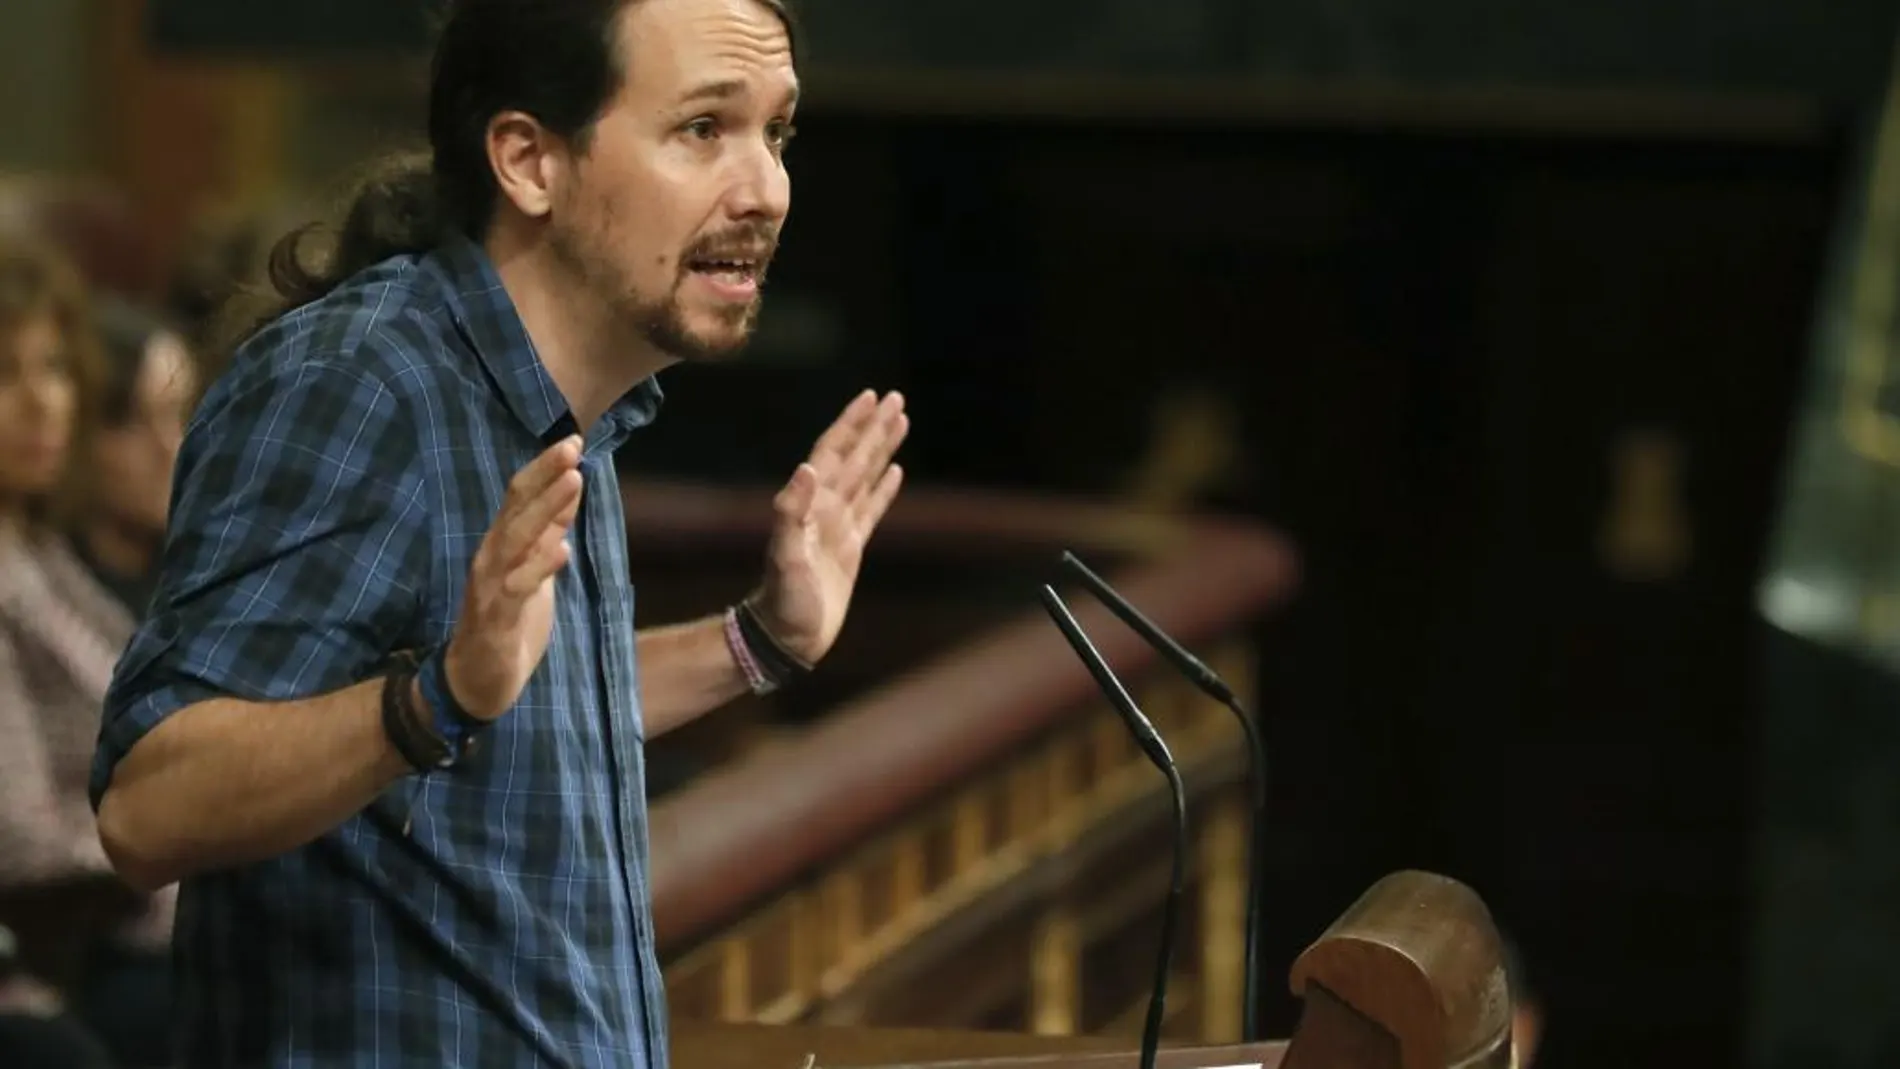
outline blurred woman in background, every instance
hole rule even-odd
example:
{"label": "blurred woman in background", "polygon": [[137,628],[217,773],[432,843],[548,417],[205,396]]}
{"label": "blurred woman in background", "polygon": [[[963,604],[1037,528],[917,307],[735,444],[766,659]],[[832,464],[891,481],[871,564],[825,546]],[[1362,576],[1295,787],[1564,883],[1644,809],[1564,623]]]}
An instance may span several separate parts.
{"label": "blurred woman in background", "polygon": [[[117,879],[101,848],[88,797],[88,780],[105,688],[134,624],[134,613],[89,570],[60,528],[105,533],[80,537],[117,561],[128,562],[111,527],[135,527],[142,508],[133,498],[151,486],[126,488],[110,507],[108,486],[130,479],[169,485],[169,470],[154,480],[132,455],[163,435],[134,429],[131,415],[113,422],[106,370],[84,289],[74,270],[52,251],[0,239],[0,921],[18,940],[12,973],[0,986],[0,1013],[11,1013],[0,1040],[31,1021],[70,1023],[79,1016],[125,1066],[163,1065],[169,1044],[169,948],[173,895],[137,895]],[[127,388],[125,413],[138,412],[142,369]],[[121,465],[117,471],[89,471],[95,458]],[[74,1053],[75,1060],[42,1064],[102,1064]],[[1,1049],[0,1063],[29,1065]],[[92,521],[92,505],[111,520]]]}
{"label": "blurred woman in background", "polygon": [[77,557],[135,617],[146,613],[158,553],[164,538],[173,471],[186,422],[200,387],[196,364],[181,334],[152,314],[119,300],[99,300],[93,318],[101,354],[99,403],[85,456],[78,458],[62,509]]}
{"label": "blurred woman in background", "polygon": [[[200,375],[182,336],[154,315],[117,299],[96,299],[92,318],[98,351],[97,400],[64,487],[61,511],[74,556],[122,609],[106,631],[117,636],[118,620],[135,620],[147,613],[168,516],[173,472],[189,413],[199,394]],[[81,1016],[125,1066],[158,1065],[169,1054],[171,996],[170,929],[174,890],[165,891],[137,923],[94,942],[76,1004]]]}
{"label": "blurred woman in background", "polygon": [[[110,640],[95,640],[86,627],[72,625],[57,583],[36,563],[42,551],[57,544],[50,522],[54,497],[66,471],[95,364],[81,284],[70,268],[49,252],[14,242],[0,242],[0,920],[16,938],[0,990],[0,1058],[26,1065],[102,1065],[106,1055],[66,1014],[60,981],[74,982],[85,952],[87,922],[98,912],[119,913],[129,897],[116,889],[85,799],[82,757],[97,724],[97,701],[86,718],[88,693],[103,683],[115,653]],[[58,608],[57,621],[42,629],[33,619],[48,603]],[[61,654],[47,662],[48,645],[60,646]]]}

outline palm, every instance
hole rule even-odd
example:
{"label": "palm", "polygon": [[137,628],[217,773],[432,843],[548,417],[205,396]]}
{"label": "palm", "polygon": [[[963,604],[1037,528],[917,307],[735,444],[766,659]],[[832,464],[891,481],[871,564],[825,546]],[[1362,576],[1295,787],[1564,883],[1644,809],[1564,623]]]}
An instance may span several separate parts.
{"label": "palm", "polygon": [[523,607],[522,641],[518,666],[518,677],[523,688],[544,657],[551,640],[556,580],[554,576],[549,576],[527,600]]}
{"label": "palm", "polygon": [[867,543],[899,490],[903,471],[891,461],[909,428],[902,395],[888,394],[881,402],[869,390],[855,399],[819,440],[812,453],[775,500],[776,519],[759,606],[770,629],[792,653],[813,664],[831,648],[845,621]]}

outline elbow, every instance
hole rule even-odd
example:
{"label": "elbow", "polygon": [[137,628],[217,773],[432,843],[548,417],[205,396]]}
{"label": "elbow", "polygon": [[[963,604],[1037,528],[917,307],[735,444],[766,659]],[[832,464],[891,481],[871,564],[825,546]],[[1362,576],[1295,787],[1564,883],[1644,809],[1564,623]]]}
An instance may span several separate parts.
{"label": "elbow", "polygon": [[178,881],[186,874],[175,856],[165,849],[148,820],[140,821],[138,814],[150,811],[127,787],[113,786],[103,794],[97,812],[98,833],[104,852],[120,879],[137,891],[151,893]]}

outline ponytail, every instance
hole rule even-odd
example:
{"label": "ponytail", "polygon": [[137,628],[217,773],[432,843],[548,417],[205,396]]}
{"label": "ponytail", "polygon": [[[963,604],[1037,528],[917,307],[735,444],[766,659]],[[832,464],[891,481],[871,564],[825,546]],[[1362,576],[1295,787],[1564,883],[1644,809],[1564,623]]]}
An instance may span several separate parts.
{"label": "ponytail", "polygon": [[449,231],[429,154],[405,153],[380,161],[357,182],[337,224],[307,223],[286,234],[269,250],[261,282],[242,287],[218,313],[213,347],[226,355],[275,319],[326,296],[352,276],[390,257],[425,252],[437,246]]}

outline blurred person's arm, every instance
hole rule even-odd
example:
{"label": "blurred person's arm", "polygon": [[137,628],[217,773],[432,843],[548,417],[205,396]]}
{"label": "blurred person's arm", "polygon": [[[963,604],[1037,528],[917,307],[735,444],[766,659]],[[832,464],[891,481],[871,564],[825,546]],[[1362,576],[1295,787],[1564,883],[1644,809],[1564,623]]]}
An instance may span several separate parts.
{"label": "blurred person's arm", "polygon": [[72,820],[72,806],[63,803],[52,771],[38,709],[25,680],[14,643],[0,637],[0,886],[18,887],[78,876],[108,873],[112,870],[89,823]]}
{"label": "blurred person's arm", "polygon": [[39,719],[43,715],[21,673],[18,652],[12,643],[0,638],[0,922],[16,935],[15,955],[22,968],[44,979],[63,983],[74,978],[94,937],[127,915],[136,903],[136,896],[112,871],[82,800],[62,796]]}

